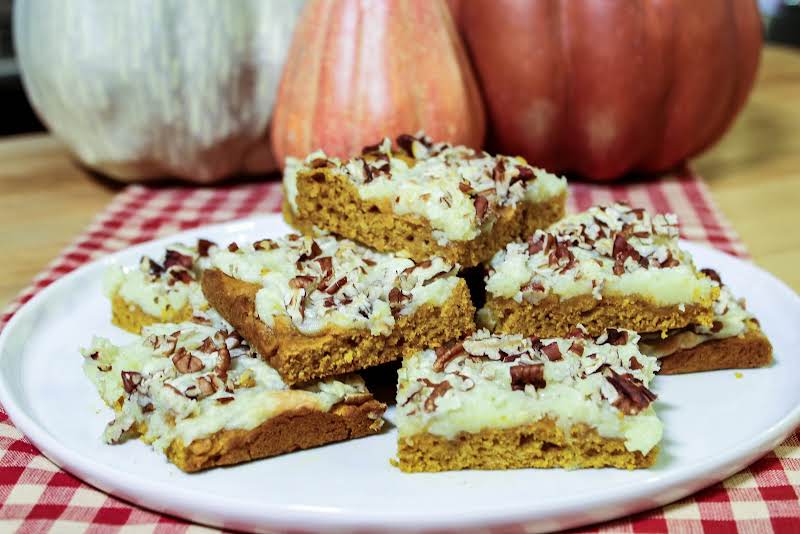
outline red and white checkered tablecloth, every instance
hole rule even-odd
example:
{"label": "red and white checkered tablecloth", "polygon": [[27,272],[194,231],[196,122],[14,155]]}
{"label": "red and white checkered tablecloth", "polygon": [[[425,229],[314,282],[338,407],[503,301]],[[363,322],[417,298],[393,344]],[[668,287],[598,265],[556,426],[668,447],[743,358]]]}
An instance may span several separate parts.
{"label": "red and white checkered tablecloth", "polygon": [[[280,185],[275,182],[253,184],[224,185],[213,188],[130,186],[117,195],[105,211],[4,310],[0,320],[0,330],[17,309],[41,289],[68,272],[87,262],[130,245],[201,225],[227,221],[252,214],[279,211],[281,202]],[[53,465],[17,430],[0,408],[0,531],[43,532],[195,532],[207,529],[174,518],[147,511],[102,493]],[[671,505],[583,530],[587,532],[800,532],[800,436],[796,432],[791,438],[747,469],[714,486]],[[658,182],[630,183],[609,186],[579,183],[571,184],[570,211],[581,210],[594,204],[624,199],[635,205],[658,211],[672,211],[679,215],[683,237],[741,256],[747,255],[744,247],[714,205],[701,179],[688,175]]]}

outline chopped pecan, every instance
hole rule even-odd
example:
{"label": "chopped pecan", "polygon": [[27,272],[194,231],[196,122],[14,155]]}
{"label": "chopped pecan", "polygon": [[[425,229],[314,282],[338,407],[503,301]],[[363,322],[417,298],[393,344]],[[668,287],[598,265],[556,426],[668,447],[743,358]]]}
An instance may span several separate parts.
{"label": "chopped pecan", "polygon": [[448,380],[444,380],[438,383],[435,383],[425,378],[417,379],[427,386],[433,388],[433,390],[425,401],[423,407],[425,411],[429,413],[434,411],[437,406],[435,401],[453,387]]}
{"label": "chopped pecan", "polygon": [[513,390],[523,390],[527,384],[533,385],[535,389],[541,389],[547,386],[544,377],[544,364],[539,363],[537,364],[523,364],[515,365],[509,368],[511,377],[511,385]]}
{"label": "chopped pecan", "polygon": [[364,171],[364,183],[369,183],[374,180],[374,176],[370,167],[366,160],[362,159],[362,163]]}
{"label": "chopped pecan", "polygon": [[301,262],[318,257],[322,252],[321,248],[316,241],[312,240],[309,251],[300,255],[297,262]]}
{"label": "chopped pecan", "polygon": [[647,262],[634,247],[630,245],[625,237],[622,233],[618,233],[615,237],[612,250],[612,256],[615,261],[613,268],[613,273],[619,275],[624,274],[625,270],[625,262],[627,258],[630,258],[645,268],[649,265]]}
{"label": "chopped pecan", "polygon": [[198,253],[200,257],[206,257],[209,255],[209,251],[212,246],[216,246],[216,243],[207,239],[199,238],[197,245]]}
{"label": "chopped pecan", "polygon": [[627,344],[629,336],[628,331],[624,330],[619,330],[612,328],[608,328],[606,331],[607,338],[605,343],[618,346]]}
{"label": "chopped pecan", "polygon": [[207,376],[197,378],[196,383],[200,391],[200,397],[205,397],[213,394],[217,391],[217,387],[214,383],[214,381]]}
{"label": "chopped pecan", "polygon": [[217,362],[214,371],[218,376],[224,380],[227,379],[227,374],[231,364],[231,358],[230,353],[227,347],[223,345],[218,351]]}
{"label": "chopped pecan", "polygon": [[315,281],[315,277],[307,275],[299,275],[289,280],[288,284],[290,288],[296,289],[307,288]]}
{"label": "chopped pecan", "polygon": [[492,172],[492,178],[495,182],[499,182],[503,180],[505,175],[505,170],[506,172],[505,165],[503,159],[499,158],[498,159],[495,166]]}
{"label": "chopped pecan", "polygon": [[713,321],[711,329],[710,329],[712,333],[716,333],[722,330],[724,326],[724,324],[720,321],[715,321],[717,320]]}
{"label": "chopped pecan", "polygon": [[217,403],[222,404],[227,404],[235,399],[232,395],[227,397],[220,397],[216,399],[215,399]]}
{"label": "chopped pecan", "polygon": [[371,145],[364,146],[362,149],[361,154],[364,155],[379,153],[381,148],[382,142],[380,142],[375,144]]}
{"label": "chopped pecan", "polygon": [[543,345],[540,339],[536,336],[532,336],[527,339],[530,343],[533,350],[541,350],[543,346]]}
{"label": "chopped pecan", "polygon": [[438,347],[435,351],[436,359],[433,365],[433,370],[437,372],[442,372],[450,361],[459,355],[465,352],[462,342],[457,342],[450,345]]}
{"label": "chopped pecan", "polygon": [[173,268],[168,271],[171,277],[170,281],[170,285],[178,282],[187,284],[193,281],[194,279],[190,271],[188,271],[182,268]]}
{"label": "chopped pecan", "polygon": [[233,252],[235,252],[239,250],[238,244],[236,242],[232,242],[227,246],[228,251]]}
{"label": "chopped pecan", "polygon": [[631,356],[629,360],[629,365],[630,369],[634,370],[638,370],[643,368],[642,364],[640,363],[636,357],[632,356]]}
{"label": "chopped pecan", "polygon": [[657,397],[656,395],[647,388],[638,380],[630,374],[624,374],[620,375],[609,368],[604,369],[604,375],[606,379],[615,389],[619,396],[612,404],[626,415],[635,415],[646,409]]}
{"label": "chopped pecan", "polygon": [[418,140],[414,136],[407,134],[400,134],[396,139],[396,145],[404,152],[410,157],[414,158],[413,147],[413,143]]}
{"label": "chopped pecan", "polygon": [[463,181],[459,183],[458,187],[460,191],[466,194],[470,193],[472,190],[472,186],[468,183]]}
{"label": "chopped pecan", "polygon": [[393,287],[389,292],[388,297],[390,304],[395,305],[402,303],[402,301],[410,299],[410,296],[404,294],[402,290],[398,287]]}
{"label": "chopped pecan", "polygon": [[203,316],[197,315],[193,315],[191,319],[192,324],[193,323],[198,324],[206,326],[211,326],[213,322],[209,319]]}
{"label": "chopped pecan", "polygon": [[547,356],[550,361],[557,361],[562,359],[562,355],[557,342],[553,342],[547,345],[543,345],[540,350]]}
{"label": "chopped pecan", "polygon": [[478,195],[474,200],[474,206],[476,211],[476,215],[479,221],[482,221],[486,215],[489,207],[489,202],[487,198],[482,195]]}
{"label": "chopped pecan", "polygon": [[326,293],[332,295],[338,292],[347,282],[347,277],[342,277],[335,282],[329,287],[327,288]]}
{"label": "chopped pecan", "polygon": [[574,327],[567,335],[567,337],[572,338],[576,338],[585,339],[588,337],[586,333],[581,329],[577,327]]}
{"label": "chopped pecan", "polygon": [[121,377],[124,389],[126,393],[131,394],[136,390],[143,380],[143,376],[139,372],[131,371],[121,371]]}
{"label": "chopped pecan", "polygon": [[705,268],[700,271],[708,277],[715,281],[719,284],[722,285],[721,279],[719,275],[715,270],[709,268]]}
{"label": "chopped pecan", "polygon": [[371,267],[376,265],[378,263],[368,258],[363,258],[362,261],[367,265]]}
{"label": "chopped pecan", "polygon": [[148,257],[143,257],[142,260],[143,264],[146,261],[148,273],[153,276],[157,277],[164,273],[165,269],[159,264],[150,258]]}
{"label": "chopped pecan", "polygon": [[193,355],[181,346],[172,357],[172,361],[176,369],[183,374],[201,371],[204,367],[203,361]]}
{"label": "chopped pecan", "polygon": [[185,255],[171,249],[166,250],[164,266],[167,269],[173,266],[179,266],[189,270],[193,267],[194,261],[191,256]]}
{"label": "chopped pecan", "polygon": [[577,356],[582,356],[584,351],[585,345],[581,342],[577,341],[573,341],[571,345],[568,350],[573,353],[579,355]]}
{"label": "chopped pecan", "polygon": [[527,166],[521,165],[517,166],[518,174],[512,178],[511,182],[512,184],[517,181],[521,181],[524,183],[531,181],[535,179],[535,175],[532,169]]}
{"label": "chopped pecan", "polygon": [[262,251],[274,250],[279,247],[278,243],[271,239],[267,238],[266,239],[262,239],[253,243],[253,248],[256,250],[264,250]]}
{"label": "chopped pecan", "polygon": [[204,353],[209,354],[215,352],[217,348],[216,344],[212,338],[206,337],[200,346],[197,350]]}

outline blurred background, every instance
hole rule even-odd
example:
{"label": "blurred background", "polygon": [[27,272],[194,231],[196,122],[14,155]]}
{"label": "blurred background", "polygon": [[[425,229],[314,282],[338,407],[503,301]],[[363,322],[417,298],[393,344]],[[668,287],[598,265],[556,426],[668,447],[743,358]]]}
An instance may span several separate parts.
{"label": "blurred background", "polygon": [[[12,41],[12,7],[14,0],[0,0],[0,118],[0,136],[45,130],[43,126],[34,113],[26,97],[20,78]],[[764,24],[766,41],[793,46],[800,46],[800,0],[759,0],[759,6]]]}

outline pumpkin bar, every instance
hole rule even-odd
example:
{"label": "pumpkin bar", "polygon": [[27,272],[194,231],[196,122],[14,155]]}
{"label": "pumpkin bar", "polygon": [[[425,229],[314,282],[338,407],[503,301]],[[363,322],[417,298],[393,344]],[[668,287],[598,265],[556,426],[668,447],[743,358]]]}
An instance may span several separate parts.
{"label": "pumpkin bar", "polygon": [[663,427],[651,404],[656,396],[647,388],[659,366],[657,359],[641,354],[637,347],[638,336],[632,331],[610,329],[593,339],[579,326],[566,338],[541,339],[512,335],[491,334],[484,329],[454,344],[433,350],[425,350],[405,359],[399,374],[397,405],[398,448],[396,465],[405,472],[422,472],[470,469],[553,468],[588,468],[611,467],[629,469],[649,467],[655,463]]}
{"label": "pumpkin bar", "polygon": [[695,324],[711,328],[713,321],[713,303],[719,293],[718,284],[696,269],[689,254],[679,248],[677,218],[672,214],[651,215],[642,209],[635,209],[622,203],[591,208],[585,212],[567,217],[545,230],[538,230],[525,242],[511,243],[492,258],[486,280],[487,303],[479,313],[479,322],[497,332],[554,337],[563,336],[580,322],[593,335],[599,335],[606,327],[623,328],[639,332],[665,332]]}
{"label": "pumpkin bar", "polygon": [[144,327],[142,336],[131,344],[119,347],[102,338],[95,338],[90,348],[83,350],[85,373],[94,384],[105,403],[117,412],[102,436],[110,445],[136,436],[165,454],[168,460],[184,471],[192,472],[212,467],[234,464],[376,433],[382,428],[385,405],[373,399],[360,377],[353,375],[318,382],[301,389],[290,389],[275,370],[265,363],[236,332],[221,326],[188,322],[177,324],[160,324]]}
{"label": "pumpkin bar", "polygon": [[189,320],[195,312],[202,312],[209,308],[199,283],[199,277],[209,250],[215,244],[204,239],[200,239],[195,247],[179,244],[174,244],[167,247],[162,258],[156,259],[144,255],[137,266],[112,266],[106,273],[104,280],[104,290],[111,302],[112,312],[112,323],[121,328],[132,333],[138,334],[144,326],[166,322],[179,322]]}
{"label": "pumpkin bar", "polygon": [[712,326],[692,325],[683,329],[671,330],[663,337],[660,332],[642,334],[639,345],[641,352],[660,359],[660,374],[674,374],[737,368],[755,368],[769,365],[772,360],[772,347],[768,339],[761,330],[758,322],[752,314],[746,310],[744,301],[735,298],[729,287],[722,284],[718,273],[710,269],[701,270],[720,287],[720,293],[713,306],[714,318]]}
{"label": "pumpkin bar", "polygon": [[420,262],[368,249],[353,242],[328,236],[313,238],[295,234],[275,240],[266,239],[243,246],[233,243],[226,249],[211,249],[209,258],[211,265],[203,274],[201,282],[204,293],[211,305],[249,341],[287,383],[294,384],[371,367],[474,332],[474,308],[465,282],[456,275],[459,267],[438,257]]}
{"label": "pumpkin bar", "polygon": [[469,267],[490,259],[495,252],[511,241],[530,235],[536,228],[543,228],[563,216],[566,196],[566,181],[526,163],[524,159],[504,156],[494,157],[467,147],[432,142],[427,136],[399,135],[394,148],[388,138],[375,145],[364,148],[361,155],[348,161],[328,157],[320,151],[311,154],[303,161],[289,160],[284,173],[285,204],[284,211],[287,222],[307,234],[313,234],[320,229],[355,240],[381,251],[392,251],[421,262],[435,256]]}

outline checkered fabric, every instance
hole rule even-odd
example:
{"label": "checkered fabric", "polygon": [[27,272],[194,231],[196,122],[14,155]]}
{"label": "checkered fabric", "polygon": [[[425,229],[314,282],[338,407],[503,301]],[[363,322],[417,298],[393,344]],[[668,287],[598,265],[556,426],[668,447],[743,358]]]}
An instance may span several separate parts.
{"label": "checkered fabric", "polygon": [[[41,289],[86,262],[131,245],[201,225],[227,221],[253,214],[279,211],[282,197],[278,182],[225,185],[213,188],[129,186],[119,194],[80,237],[41,273],[0,316],[1,329],[17,309]],[[143,510],[96,490],[50,463],[16,428],[0,408],[0,531],[43,532],[197,532],[209,530],[180,520]],[[797,433],[779,447],[743,471],[714,486],[668,506],[582,530],[588,532],[800,532],[800,437]],[[747,255],[744,247],[714,205],[703,182],[689,173],[657,182],[633,182],[611,185],[571,183],[570,211],[582,210],[594,204],[620,200],[655,211],[678,213],[683,237],[741,256]],[[508,530],[525,532],[523,524]]]}

